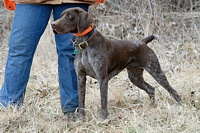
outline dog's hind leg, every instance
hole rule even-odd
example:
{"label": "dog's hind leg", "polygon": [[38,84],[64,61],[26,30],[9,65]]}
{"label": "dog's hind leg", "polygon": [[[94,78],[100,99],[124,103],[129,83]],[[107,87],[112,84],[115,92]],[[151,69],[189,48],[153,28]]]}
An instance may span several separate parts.
{"label": "dog's hind leg", "polygon": [[141,68],[137,67],[137,68],[132,66],[131,64],[127,67],[128,75],[128,76],[131,82],[138,87],[144,90],[148,93],[149,96],[151,101],[154,103],[155,99],[155,91],[154,87],[153,87],[146,82],[144,81],[143,74],[143,70],[145,69]]}
{"label": "dog's hind leg", "polygon": [[175,100],[180,104],[181,104],[181,98],[178,94],[177,91],[172,88],[167,79],[164,73],[161,68],[157,57],[153,51],[151,51],[151,52],[148,56],[149,58],[144,67],[147,72],[151,75],[152,75],[155,80],[168,91]]}

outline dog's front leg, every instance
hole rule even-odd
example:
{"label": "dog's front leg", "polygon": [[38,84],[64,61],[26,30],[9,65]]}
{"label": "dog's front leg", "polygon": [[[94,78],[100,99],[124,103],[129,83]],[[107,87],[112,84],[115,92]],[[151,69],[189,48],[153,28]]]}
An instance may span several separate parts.
{"label": "dog's front leg", "polygon": [[105,120],[107,118],[108,114],[107,108],[107,104],[108,100],[107,102],[108,94],[108,78],[103,78],[105,79],[101,79],[99,82],[100,86],[100,90],[101,102],[101,116],[102,120]]}
{"label": "dog's front leg", "polygon": [[86,83],[86,76],[84,75],[79,75],[78,73],[78,86],[79,100],[79,112],[82,116],[86,113],[84,111],[85,103],[85,97]]}

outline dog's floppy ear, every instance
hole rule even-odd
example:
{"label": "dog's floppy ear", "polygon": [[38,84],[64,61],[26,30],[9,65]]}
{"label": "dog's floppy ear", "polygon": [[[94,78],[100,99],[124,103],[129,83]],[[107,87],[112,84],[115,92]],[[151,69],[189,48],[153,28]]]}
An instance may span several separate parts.
{"label": "dog's floppy ear", "polygon": [[79,19],[78,17],[78,21],[77,26],[78,33],[81,33],[90,26],[93,21],[92,17],[85,11],[82,9],[77,9]]}

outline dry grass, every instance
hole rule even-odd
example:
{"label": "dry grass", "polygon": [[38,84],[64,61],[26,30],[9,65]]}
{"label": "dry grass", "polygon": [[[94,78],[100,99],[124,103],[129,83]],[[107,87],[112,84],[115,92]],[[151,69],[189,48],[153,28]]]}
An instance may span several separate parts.
{"label": "dry grass", "polygon": [[[157,54],[162,67],[168,78],[170,83],[180,94],[183,100],[183,106],[177,106],[173,99],[149,74],[145,73],[145,79],[152,85],[156,87],[156,97],[157,107],[152,107],[147,94],[130,83],[127,77],[126,71],[124,71],[112,79],[109,83],[109,101],[108,106],[109,116],[106,121],[101,122],[99,111],[100,107],[99,89],[97,81],[88,76],[86,100],[86,115],[84,120],[78,120],[74,122],[70,122],[62,115],[60,107],[57,71],[57,58],[55,46],[51,41],[52,34],[49,27],[45,32],[41,40],[35,55],[24,104],[21,109],[9,108],[1,111],[0,120],[0,132],[53,132],[73,133],[77,132],[100,133],[149,133],[199,133],[200,131],[200,78],[199,61],[200,54],[199,43],[200,39],[199,34],[199,23],[199,19],[192,15],[188,16],[184,11],[185,19],[181,19],[167,13],[166,17],[163,12],[158,12],[160,7],[154,8],[154,17],[160,20],[155,19],[149,22],[148,14],[149,8],[143,9],[134,6],[137,2],[128,6],[130,8],[118,7],[113,2],[111,7],[105,6],[98,6],[98,12],[91,8],[95,17],[97,13],[99,15],[94,19],[98,29],[105,35],[111,38],[134,38],[138,39],[150,34],[155,33],[160,35],[160,40],[148,44]],[[0,85],[3,81],[4,66],[6,60],[7,46],[0,48],[1,54],[0,61]],[[125,12],[116,12],[115,8]],[[136,7],[138,12],[134,13]],[[177,15],[183,15],[183,12]],[[191,26],[185,26],[189,24]],[[141,17],[146,15],[146,17]]]}

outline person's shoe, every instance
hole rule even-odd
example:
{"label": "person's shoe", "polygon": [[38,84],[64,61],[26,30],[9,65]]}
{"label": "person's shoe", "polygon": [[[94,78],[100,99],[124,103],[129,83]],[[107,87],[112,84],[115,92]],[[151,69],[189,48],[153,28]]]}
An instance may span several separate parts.
{"label": "person's shoe", "polygon": [[64,112],[64,116],[68,117],[67,118],[67,120],[71,121],[75,122],[74,121],[78,120],[78,113],[76,112]]}

